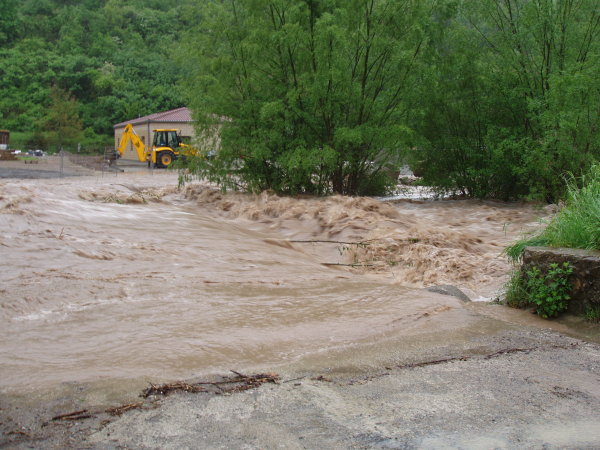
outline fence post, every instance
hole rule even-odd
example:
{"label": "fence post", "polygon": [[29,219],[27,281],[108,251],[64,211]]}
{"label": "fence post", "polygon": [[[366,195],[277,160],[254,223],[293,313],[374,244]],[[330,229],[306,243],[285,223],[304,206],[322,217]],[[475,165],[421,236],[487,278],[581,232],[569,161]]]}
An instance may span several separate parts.
{"label": "fence post", "polygon": [[63,178],[64,176],[64,151],[62,146],[61,146],[59,154],[60,156],[60,167],[59,174],[60,178]]}

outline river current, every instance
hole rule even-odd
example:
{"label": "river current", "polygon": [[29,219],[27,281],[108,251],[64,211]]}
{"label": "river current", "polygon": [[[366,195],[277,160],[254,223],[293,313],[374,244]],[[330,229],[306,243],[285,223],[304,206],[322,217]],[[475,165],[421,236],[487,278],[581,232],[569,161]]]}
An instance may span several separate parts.
{"label": "river current", "polygon": [[399,200],[384,202],[369,198],[282,198],[266,193],[256,196],[225,194],[206,186],[192,185],[179,190],[173,174],[137,174],[108,177],[86,177],[58,180],[3,180],[0,189],[0,390],[8,391],[26,386],[41,387],[65,382],[141,378],[166,380],[229,369],[282,363],[320,352],[371,342],[391,334],[424,333],[431,329],[467,327],[472,319],[458,299],[429,292],[423,288],[441,284],[454,284],[474,300],[489,300],[497,295],[511,267],[501,253],[506,244],[537,224],[537,218],[547,213],[533,205],[459,200]]}

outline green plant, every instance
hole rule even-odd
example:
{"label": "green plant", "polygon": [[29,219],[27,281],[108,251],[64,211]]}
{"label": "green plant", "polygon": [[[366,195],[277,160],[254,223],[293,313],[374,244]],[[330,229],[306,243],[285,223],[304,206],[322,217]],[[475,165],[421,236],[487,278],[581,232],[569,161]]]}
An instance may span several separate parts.
{"label": "green plant", "polygon": [[569,277],[573,270],[569,262],[565,262],[561,265],[556,263],[550,264],[548,271],[544,273],[537,267],[533,267],[526,272],[525,283],[525,290],[527,294],[528,303],[535,306],[537,314],[544,318],[548,318],[553,317],[566,310],[570,299],[571,286],[569,282]]}
{"label": "green plant", "polygon": [[506,285],[505,302],[507,305],[515,308],[523,308],[528,306],[528,296],[524,276],[520,270],[514,270]]}
{"label": "green plant", "polygon": [[585,319],[590,322],[595,323],[600,323],[600,306],[588,306],[584,314]]}
{"label": "green plant", "polygon": [[571,176],[567,183],[568,191],[565,205],[540,234],[527,237],[506,248],[505,253],[514,261],[518,260],[526,246],[540,246],[565,247],[600,250],[600,164],[594,164],[587,173],[579,179]]}

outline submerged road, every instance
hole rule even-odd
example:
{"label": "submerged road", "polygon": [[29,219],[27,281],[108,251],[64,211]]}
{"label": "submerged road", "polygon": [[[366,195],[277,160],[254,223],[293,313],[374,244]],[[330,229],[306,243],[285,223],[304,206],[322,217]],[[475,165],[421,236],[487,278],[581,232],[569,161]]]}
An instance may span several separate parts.
{"label": "submerged road", "polygon": [[[333,367],[323,373],[323,378],[311,374],[302,379],[278,385],[265,385],[258,389],[228,396],[212,396],[205,394],[179,394],[165,400],[159,409],[133,412],[89,436],[85,442],[98,447],[117,445],[136,448],[402,448],[600,448],[600,347],[543,331],[506,330],[493,338],[482,338],[478,350],[452,347],[430,349],[429,357],[406,361],[406,353],[395,350],[396,358],[389,365],[363,370],[347,367]],[[287,373],[285,378],[296,378],[300,373]]]}
{"label": "submerged road", "polygon": [[[280,377],[279,384],[268,383],[254,389],[228,394],[175,392],[166,397],[138,398],[139,387],[126,396],[106,398],[107,387],[79,385],[64,386],[58,391],[50,391],[35,399],[37,409],[26,408],[32,398],[13,397],[2,405],[3,443],[11,448],[140,448],[267,449],[466,448],[547,448],[600,448],[600,345],[564,336],[558,332],[505,323],[481,316],[487,327],[497,326],[493,334],[449,335],[443,345],[436,333],[372,343],[354,349],[314,356],[300,363],[275,367]],[[142,400],[144,405],[115,417],[107,413],[106,406],[139,405]],[[85,411],[78,421],[51,421],[52,416],[79,410]],[[208,378],[187,380],[191,384]]]}

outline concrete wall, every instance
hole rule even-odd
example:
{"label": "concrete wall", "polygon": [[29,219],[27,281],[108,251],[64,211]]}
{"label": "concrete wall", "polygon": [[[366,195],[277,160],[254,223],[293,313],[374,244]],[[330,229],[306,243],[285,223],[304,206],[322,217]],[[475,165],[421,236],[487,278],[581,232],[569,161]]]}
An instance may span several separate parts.
{"label": "concrete wall", "polygon": [[[152,143],[154,129],[176,129],[183,138],[189,138],[194,139],[194,129],[192,123],[170,122],[162,122],[158,123],[154,122],[133,125],[133,128],[136,133],[142,140],[145,144]],[[136,152],[130,142],[122,158],[126,160],[139,160]],[[123,133],[125,126],[114,129],[115,149],[118,148],[119,143]]]}

